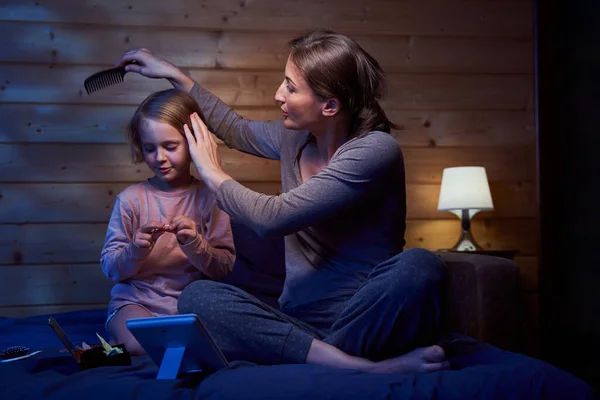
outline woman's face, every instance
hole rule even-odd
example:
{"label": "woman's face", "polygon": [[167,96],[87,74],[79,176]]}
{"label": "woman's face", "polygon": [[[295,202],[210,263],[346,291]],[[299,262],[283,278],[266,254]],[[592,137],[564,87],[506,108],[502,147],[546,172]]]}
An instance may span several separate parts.
{"label": "woman's face", "polygon": [[283,114],[284,122],[284,126],[289,129],[313,131],[323,122],[324,118],[322,111],[325,101],[316,96],[295,65],[289,57],[285,69],[285,77],[282,83],[276,92],[275,99],[279,104]]}

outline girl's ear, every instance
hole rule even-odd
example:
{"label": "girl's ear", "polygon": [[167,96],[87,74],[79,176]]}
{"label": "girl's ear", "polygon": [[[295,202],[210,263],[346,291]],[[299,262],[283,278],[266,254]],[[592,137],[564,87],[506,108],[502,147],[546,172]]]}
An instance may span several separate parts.
{"label": "girl's ear", "polygon": [[340,103],[338,99],[336,98],[328,98],[323,104],[322,113],[324,116],[331,117],[337,115],[340,111]]}

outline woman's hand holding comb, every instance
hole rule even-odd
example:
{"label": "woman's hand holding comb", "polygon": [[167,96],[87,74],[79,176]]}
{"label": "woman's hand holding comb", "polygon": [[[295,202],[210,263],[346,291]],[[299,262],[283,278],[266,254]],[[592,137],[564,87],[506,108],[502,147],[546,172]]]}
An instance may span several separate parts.
{"label": "woman's hand holding comb", "polygon": [[117,63],[116,66],[124,66],[127,72],[135,72],[145,77],[158,79],[163,78],[169,80],[175,88],[189,92],[194,84],[193,80],[177,67],[164,59],[155,55],[145,48],[141,48],[126,52]]}

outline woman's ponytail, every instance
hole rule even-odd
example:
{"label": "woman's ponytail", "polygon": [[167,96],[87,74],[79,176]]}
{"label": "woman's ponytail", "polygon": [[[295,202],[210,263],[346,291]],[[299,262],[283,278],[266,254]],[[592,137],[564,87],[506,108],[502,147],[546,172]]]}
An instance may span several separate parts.
{"label": "woman's ponytail", "polygon": [[370,104],[362,109],[358,114],[355,120],[355,125],[353,128],[354,136],[357,137],[363,136],[372,131],[380,131],[390,133],[392,128],[397,130],[398,126],[389,120],[386,115],[378,100],[373,100]]}

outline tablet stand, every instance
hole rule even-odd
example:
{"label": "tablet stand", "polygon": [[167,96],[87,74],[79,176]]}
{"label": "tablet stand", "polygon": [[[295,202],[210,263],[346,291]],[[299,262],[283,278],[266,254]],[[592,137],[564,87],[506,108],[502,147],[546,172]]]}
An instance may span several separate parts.
{"label": "tablet stand", "polygon": [[156,379],[176,379],[182,362],[186,347],[184,346],[182,347],[167,347],[164,354],[159,370],[157,374]]}

